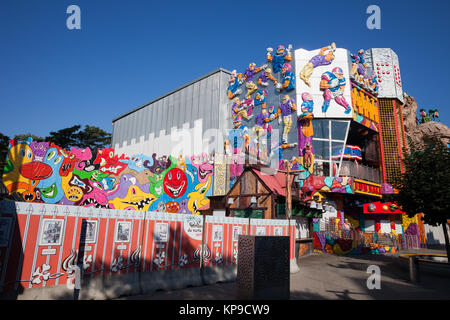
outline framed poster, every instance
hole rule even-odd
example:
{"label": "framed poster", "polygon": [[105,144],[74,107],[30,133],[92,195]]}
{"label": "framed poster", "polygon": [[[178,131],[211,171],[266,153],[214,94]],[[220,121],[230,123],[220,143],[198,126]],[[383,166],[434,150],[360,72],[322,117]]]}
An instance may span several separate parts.
{"label": "framed poster", "polygon": [[266,234],[266,227],[262,226],[258,226],[257,228],[256,226],[256,235],[263,236],[267,235]]}
{"label": "framed poster", "polygon": [[82,232],[80,242],[85,243],[96,243],[97,241],[98,227],[98,221],[94,220],[83,220],[82,225]]}
{"label": "framed poster", "polygon": [[169,224],[165,222],[158,222],[160,223],[155,223],[154,236],[154,242],[168,242],[169,230]]}
{"label": "framed poster", "polygon": [[63,235],[64,219],[44,218],[42,222],[39,240],[39,246],[57,246],[61,245]]}
{"label": "framed poster", "polygon": [[131,222],[129,221],[120,221],[116,223],[115,238],[115,242],[130,242],[131,236]]}
{"label": "framed poster", "polygon": [[238,241],[239,237],[242,233],[242,226],[233,226],[232,231],[232,241]]}
{"label": "framed poster", "polygon": [[11,230],[12,218],[10,217],[1,217],[0,220],[0,247],[7,247],[9,243],[10,234]]}
{"label": "framed poster", "polygon": [[275,227],[274,228],[274,236],[282,236],[283,234],[283,227],[279,226]]}
{"label": "framed poster", "polygon": [[212,241],[215,242],[222,242],[223,240],[223,225],[213,225],[212,230]]}

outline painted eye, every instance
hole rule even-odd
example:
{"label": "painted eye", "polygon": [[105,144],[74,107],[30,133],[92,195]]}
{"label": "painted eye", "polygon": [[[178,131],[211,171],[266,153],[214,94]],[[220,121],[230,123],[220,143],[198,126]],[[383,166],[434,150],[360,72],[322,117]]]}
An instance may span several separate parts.
{"label": "painted eye", "polygon": [[177,174],[177,179],[179,180],[181,176],[179,172]]}
{"label": "painted eye", "polygon": [[109,155],[111,159],[112,157],[113,159],[114,153],[112,151],[111,151]]}
{"label": "painted eye", "polygon": [[57,157],[54,162],[55,165],[59,164],[62,160],[62,157]]}
{"label": "painted eye", "polygon": [[25,157],[25,150],[24,149],[20,149],[20,154],[22,158]]}
{"label": "painted eye", "polygon": [[56,154],[56,151],[54,150],[50,152],[49,153],[47,157],[47,160],[51,160]]}
{"label": "painted eye", "polygon": [[32,154],[31,150],[27,150],[27,158],[31,159],[32,158]]}
{"label": "painted eye", "polygon": [[171,172],[168,176],[169,180],[173,179],[172,178],[172,176]]}

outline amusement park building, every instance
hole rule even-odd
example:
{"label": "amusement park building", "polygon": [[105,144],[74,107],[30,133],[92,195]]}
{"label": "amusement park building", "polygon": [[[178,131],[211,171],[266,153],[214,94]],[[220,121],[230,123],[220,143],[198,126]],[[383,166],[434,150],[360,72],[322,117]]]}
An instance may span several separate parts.
{"label": "amusement park building", "polygon": [[[258,184],[264,184],[264,173],[257,172],[259,179],[255,186],[242,186],[244,179],[235,185],[246,166],[253,166],[254,170],[285,169],[285,160],[289,161],[291,170],[303,172],[295,179],[291,214],[299,221],[298,229],[307,230],[301,237],[312,237],[313,230],[323,228],[311,219],[317,217],[338,221],[340,229],[346,218],[354,229],[372,232],[381,230],[386,233],[403,234],[412,222],[420,225],[420,219],[407,220],[393,203],[383,203],[383,196],[394,192],[392,184],[403,170],[401,161],[406,143],[402,114],[403,92],[398,58],[394,51],[388,48],[361,50],[354,54],[345,49],[336,47],[334,43],[319,49],[309,50],[280,46],[275,49],[269,48],[253,61],[245,71],[219,69],[207,75],[125,114],[113,120],[113,147],[120,153],[197,154],[203,152],[215,155],[214,185],[209,214],[232,214],[249,205],[249,199],[234,201],[248,189],[258,189]],[[285,214],[285,194],[276,194],[269,206],[266,199],[254,192],[245,197],[256,195],[256,208],[264,208],[263,218],[275,218]],[[189,138],[184,144],[170,136],[179,130]],[[320,214],[303,209],[322,207]],[[209,129],[217,130],[217,134],[207,135]]]}

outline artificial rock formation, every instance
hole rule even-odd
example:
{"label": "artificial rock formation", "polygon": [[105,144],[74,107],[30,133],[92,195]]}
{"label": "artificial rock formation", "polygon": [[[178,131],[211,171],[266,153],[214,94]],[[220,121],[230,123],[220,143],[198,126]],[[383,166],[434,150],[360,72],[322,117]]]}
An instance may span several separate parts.
{"label": "artificial rock formation", "polygon": [[404,94],[405,101],[405,105],[403,107],[403,114],[405,130],[408,146],[409,147],[412,145],[418,146],[423,145],[423,141],[425,136],[435,136],[439,138],[446,144],[450,143],[450,129],[444,124],[439,122],[433,121],[417,124],[417,119],[416,121],[418,106],[416,100],[411,96]]}

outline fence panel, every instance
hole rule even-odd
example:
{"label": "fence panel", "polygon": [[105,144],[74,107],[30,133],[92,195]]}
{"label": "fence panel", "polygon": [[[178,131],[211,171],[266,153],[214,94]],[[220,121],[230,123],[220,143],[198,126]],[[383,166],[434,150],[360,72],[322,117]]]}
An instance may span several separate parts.
{"label": "fence panel", "polygon": [[151,272],[163,270],[176,270],[180,268],[198,268],[200,265],[200,260],[203,253],[202,242],[203,217],[201,216],[154,212],[148,212],[146,218],[145,232],[143,240],[144,256],[142,264],[142,272]]}
{"label": "fence panel", "polygon": [[236,264],[238,236],[241,234],[245,235],[248,234],[248,230],[249,218],[206,216],[205,221],[204,236],[205,250],[210,252],[210,259],[204,262],[204,266],[215,266]]}

